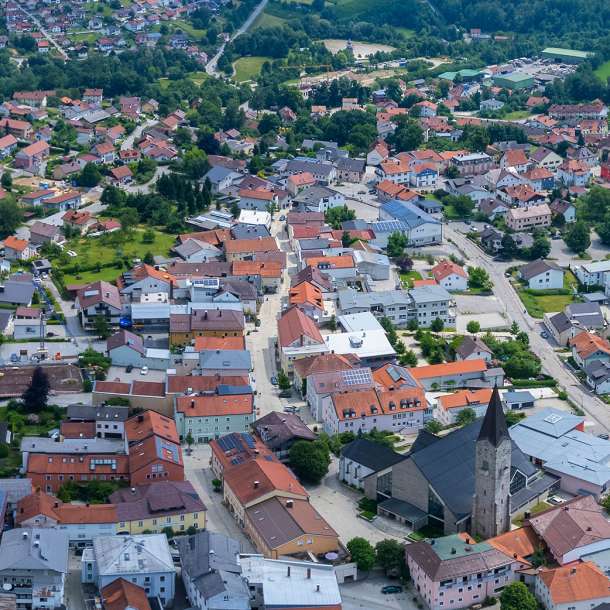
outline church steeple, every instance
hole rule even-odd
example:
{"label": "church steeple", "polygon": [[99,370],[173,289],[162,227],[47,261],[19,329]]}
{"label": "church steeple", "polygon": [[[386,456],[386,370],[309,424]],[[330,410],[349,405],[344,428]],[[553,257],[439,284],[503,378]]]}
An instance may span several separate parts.
{"label": "church steeple", "polygon": [[488,407],[483,420],[478,438],[479,441],[486,440],[494,447],[498,447],[502,440],[510,438],[500,396],[496,386],[492,393]]}

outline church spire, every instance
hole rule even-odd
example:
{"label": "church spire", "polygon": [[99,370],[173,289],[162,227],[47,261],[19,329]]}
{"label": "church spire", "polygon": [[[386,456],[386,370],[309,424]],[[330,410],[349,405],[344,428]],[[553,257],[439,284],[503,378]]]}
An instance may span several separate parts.
{"label": "church spire", "polygon": [[503,440],[509,438],[509,434],[499,392],[497,387],[494,387],[490,401],[483,420],[478,438],[478,440],[486,440],[496,448]]}

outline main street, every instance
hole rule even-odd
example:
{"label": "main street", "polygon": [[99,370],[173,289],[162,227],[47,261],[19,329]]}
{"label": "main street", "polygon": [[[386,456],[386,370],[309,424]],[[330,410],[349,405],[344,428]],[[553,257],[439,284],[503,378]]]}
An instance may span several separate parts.
{"label": "main street", "polygon": [[445,238],[452,241],[463,252],[470,265],[481,267],[487,271],[493,284],[493,292],[504,307],[505,314],[510,321],[516,321],[522,330],[528,333],[530,341],[530,349],[541,359],[543,371],[557,381],[559,385],[566,391],[571,401],[585,412],[589,419],[596,424],[594,432],[610,431],[610,410],[608,406],[583,386],[567,367],[546,339],[541,338],[542,325],[540,321],[533,318],[528,314],[521,301],[505,274],[506,265],[496,263],[475,244],[462,233],[453,229],[450,225],[444,225]]}

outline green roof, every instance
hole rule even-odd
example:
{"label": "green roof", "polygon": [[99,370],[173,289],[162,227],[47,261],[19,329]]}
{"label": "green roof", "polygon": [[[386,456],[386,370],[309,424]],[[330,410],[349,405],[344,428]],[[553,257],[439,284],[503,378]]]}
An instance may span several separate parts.
{"label": "green roof", "polygon": [[467,69],[463,69],[458,72],[459,76],[466,77],[472,77],[477,76],[481,73],[480,72],[479,70]]}
{"label": "green roof", "polygon": [[521,72],[514,72],[504,75],[496,75],[495,78],[509,81],[517,83],[520,82],[533,79],[531,75]]}
{"label": "green roof", "polygon": [[584,59],[588,58],[592,54],[589,52],[562,48],[548,47],[541,52],[551,55],[570,56],[576,58]]}
{"label": "green roof", "polygon": [[442,560],[447,560],[467,555],[471,555],[491,550],[493,547],[485,542],[467,544],[460,535],[455,534],[434,539],[433,541],[432,548],[437,556]]}
{"label": "green roof", "polygon": [[457,72],[453,72],[449,71],[448,72],[444,72],[438,75],[438,79],[439,78],[446,80],[450,80],[453,81],[457,74]]}

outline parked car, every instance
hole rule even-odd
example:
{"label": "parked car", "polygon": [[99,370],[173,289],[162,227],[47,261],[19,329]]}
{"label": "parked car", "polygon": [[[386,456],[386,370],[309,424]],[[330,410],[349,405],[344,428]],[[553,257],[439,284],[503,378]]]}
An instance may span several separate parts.
{"label": "parked car", "polygon": [[143,375],[147,375],[149,370],[148,366],[142,366],[141,369],[140,374]]}
{"label": "parked car", "polygon": [[295,414],[300,412],[300,407],[292,405],[286,405],[283,410],[285,411],[283,412],[291,413]]}
{"label": "parked car", "polygon": [[559,505],[565,502],[565,500],[558,496],[553,495],[548,497],[547,500],[548,503],[554,505]]}
{"label": "parked car", "polygon": [[395,594],[402,593],[403,591],[403,587],[398,585],[389,585],[382,587],[381,591],[383,595],[384,594]]}
{"label": "parked car", "polygon": [[278,384],[278,380],[276,376],[272,376],[270,379],[270,381],[273,386],[277,386]]}
{"label": "parked car", "polygon": [[605,440],[609,440],[610,439],[610,435],[607,433],[600,433],[599,435],[598,433],[598,438]]}
{"label": "parked car", "polygon": [[540,334],[540,335],[543,339],[547,339],[548,337],[548,332],[546,331],[542,331]]}
{"label": "parked car", "polygon": [[286,216],[285,215],[281,215],[279,218],[279,222],[280,221],[282,222],[286,220]]}
{"label": "parked car", "polygon": [[129,373],[134,369],[133,365],[129,364],[126,368],[126,372]]}
{"label": "parked car", "polygon": [[19,362],[19,357],[16,353],[12,353],[10,357],[10,361],[16,363],[14,362]]}

